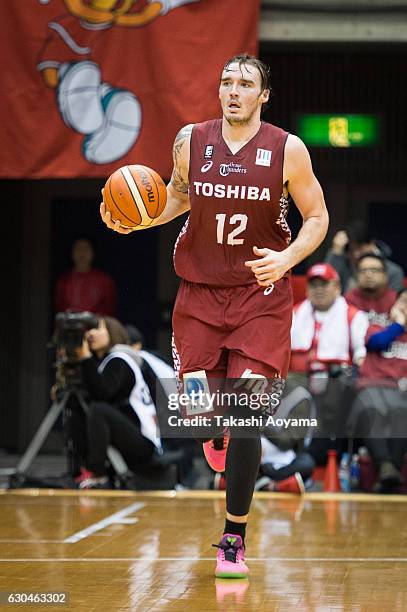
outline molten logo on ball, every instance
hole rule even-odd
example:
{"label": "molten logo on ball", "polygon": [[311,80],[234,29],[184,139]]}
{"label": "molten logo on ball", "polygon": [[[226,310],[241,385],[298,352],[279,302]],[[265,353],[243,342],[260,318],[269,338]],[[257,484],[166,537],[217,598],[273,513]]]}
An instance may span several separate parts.
{"label": "molten logo on ball", "polygon": [[154,202],[155,199],[152,186],[148,178],[148,175],[142,171],[139,172],[140,175],[142,184],[145,188],[147,192],[147,195],[149,202]]}
{"label": "molten logo on ball", "polygon": [[147,227],[157,218],[161,215],[166,205],[167,195],[166,187],[161,177],[153,169],[140,165],[128,165],[120,168],[113,173],[106,182],[103,196],[106,209],[111,212],[112,220],[119,220],[121,225],[126,228]]}

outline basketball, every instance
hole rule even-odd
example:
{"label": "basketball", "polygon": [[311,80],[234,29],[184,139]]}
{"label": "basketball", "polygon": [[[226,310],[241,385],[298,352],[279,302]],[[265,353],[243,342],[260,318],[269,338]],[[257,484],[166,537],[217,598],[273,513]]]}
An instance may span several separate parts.
{"label": "basketball", "polygon": [[127,165],[116,170],[107,180],[104,188],[103,199],[107,210],[109,210],[114,221],[120,221],[121,225],[126,228],[143,227],[148,227],[154,219],[160,216],[165,207],[167,196],[166,186],[159,174],[152,169],[142,165]]}

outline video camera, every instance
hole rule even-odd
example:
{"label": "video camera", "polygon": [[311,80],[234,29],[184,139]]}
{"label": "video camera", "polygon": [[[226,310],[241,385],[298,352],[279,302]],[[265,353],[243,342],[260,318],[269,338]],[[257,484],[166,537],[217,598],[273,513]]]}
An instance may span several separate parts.
{"label": "video camera", "polygon": [[86,312],[65,311],[57,314],[55,318],[55,323],[54,344],[59,348],[64,349],[68,359],[76,359],[76,349],[82,346],[84,335],[88,330],[99,327],[99,318],[92,313],[85,311]]}
{"label": "video camera", "polygon": [[53,344],[56,348],[56,383],[58,388],[63,389],[69,386],[81,386],[81,381],[79,363],[76,350],[82,346],[85,333],[89,330],[98,327],[99,323],[99,318],[94,314],[88,311],[80,312],[72,311],[68,311],[57,313],[55,319],[55,329],[53,337]]}

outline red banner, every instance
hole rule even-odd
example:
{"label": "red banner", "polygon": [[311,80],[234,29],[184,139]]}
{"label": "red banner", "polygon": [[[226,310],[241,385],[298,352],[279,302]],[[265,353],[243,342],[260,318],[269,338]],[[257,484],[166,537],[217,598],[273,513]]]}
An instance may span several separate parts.
{"label": "red banner", "polygon": [[0,50],[7,67],[2,76],[3,85],[0,100],[0,121],[2,136],[0,159],[0,176],[4,178],[44,178],[105,177],[118,167],[130,163],[140,163],[156,169],[163,177],[168,178],[172,167],[171,146],[177,131],[184,125],[220,116],[220,108],[217,93],[219,76],[225,60],[240,52],[257,53],[258,0],[107,0],[26,0],[2,3]]}

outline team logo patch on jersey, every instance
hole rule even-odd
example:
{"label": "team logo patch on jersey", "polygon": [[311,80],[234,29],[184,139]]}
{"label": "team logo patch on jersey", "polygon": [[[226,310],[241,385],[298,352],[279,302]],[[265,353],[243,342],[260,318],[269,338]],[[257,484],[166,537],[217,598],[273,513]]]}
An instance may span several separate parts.
{"label": "team logo patch on jersey", "polygon": [[204,173],[208,172],[211,168],[213,166],[213,162],[212,160],[207,162],[201,167],[201,172]]}
{"label": "team logo patch on jersey", "polygon": [[272,151],[259,148],[257,148],[257,151],[255,164],[257,165],[269,167],[271,166]]}
{"label": "team logo patch on jersey", "polygon": [[234,163],[235,162],[231,162],[227,164],[220,164],[219,171],[220,175],[224,176],[228,176],[231,173],[247,174],[247,169],[240,164]]}
{"label": "team logo patch on jersey", "polygon": [[204,158],[207,159],[211,159],[213,155],[214,146],[212,145],[206,145],[204,154]]}

